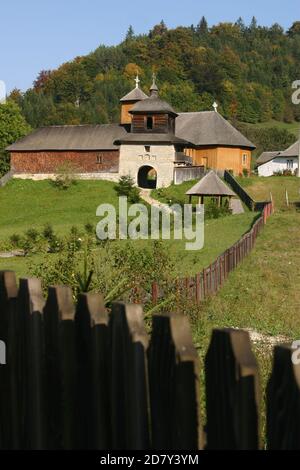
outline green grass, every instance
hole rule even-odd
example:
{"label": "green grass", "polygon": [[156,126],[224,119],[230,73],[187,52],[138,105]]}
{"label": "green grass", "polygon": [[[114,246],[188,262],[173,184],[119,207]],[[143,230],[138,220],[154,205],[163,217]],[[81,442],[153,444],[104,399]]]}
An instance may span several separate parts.
{"label": "green grass", "polygon": [[152,190],[151,195],[153,198],[158,200],[164,203],[169,204],[171,200],[173,202],[177,202],[182,204],[190,202],[188,198],[185,193],[196,184],[200,180],[196,179],[197,180],[186,181],[179,185],[172,184],[172,185],[166,188]]}
{"label": "green grass", "polygon": [[[5,187],[0,189],[0,240],[8,240],[9,236],[14,233],[23,234],[26,229],[34,227],[40,229],[47,223],[51,223],[55,231],[61,235],[66,234],[74,224],[80,228],[88,222],[97,225],[96,209],[100,203],[111,203],[116,206],[118,202],[117,196],[113,188],[115,183],[100,181],[80,181],[66,191],[55,188],[49,181],[34,182],[29,180],[13,180]],[[204,248],[199,251],[186,251],[184,240],[175,240],[165,241],[166,247],[175,263],[174,276],[185,276],[194,274],[208,265],[219,255],[239,239],[241,235],[249,229],[256,214],[248,212],[244,214],[205,221],[205,241]],[[20,277],[28,275],[30,266],[40,262],[43,256],[39,254],[24,258],[18,258],[0,259],[0,269],[14,269]],[[180,196],[184,196],[186,190],[195,183],[191,181],[178,186],[171,186],[169,190]],[[149,243],[149,241],[141,241],[138,243]]]}
{"label": "green grass", "polygon": [[275,208],[281,210],[286,209],[286,198],[285,193],[287,188],[289,200],[291,202],[300,202],[300,178],[293,176],[288,177],[278,176],[264,177],[252,176],[249,178],[237,178],[240,183],[254,200],[259,201],[270,200],[270,193],[271,193],[275,204]]}
{"label": "green grass", "polygon": [[[272,216],[257,239],[255,248],[251,253],[229,277],[218,294],[210,298],[199,307],[186,303],[182,309],[183,313],[190,316],[193,311],[193,330],[194,340],[198,347],[202,372],[204,367],[204,359],[207,351],[213,328],[232,327],[252,329],[264,335],[275,336],[279,335],[284,337],[286,341],[298,340],[300,336],[300,302],[299,298],[300,272],[299,268],[300,262],[300,213],[295,211],[277,212]],[[273,347],[263,342],[252,344],[252,349],[257,359],[262,393],[260,418],[263,431],[266,424],[266,408],[264,392],[271,374]],[[201,373],[201,381],[202,399],[204,404],[204,377]],[[264,442],[264,432],[262,431],[262,442]]]}
{"label": "green grass", "polygon": [[12,233],[19,233],[32,227],[40,228],[47,223],[51,223],[59,234],[64,234],[74,225],[83,225],[88,222],[92,223],[96,223],[96,210],[99,204],[106,203],[117,204],[117,195],[113,188],[115,183],[104,181],[79,181],[68,189],[64,191],[53,186],[50,181],[37,181],[16,179],[10,181],[4,188],[0,188],[0,240],[7,239]]}
{"label": "green grass", "polygon": [[269,128],[276,127],[279,129],[284,129],[292,133],[298,138],[299,134],[300,123],[295,122],[289,123],[282,122],[274,120],[273,120],[265,122],[253,124],[247,123],[247,126],[261,129],[265,128]]}

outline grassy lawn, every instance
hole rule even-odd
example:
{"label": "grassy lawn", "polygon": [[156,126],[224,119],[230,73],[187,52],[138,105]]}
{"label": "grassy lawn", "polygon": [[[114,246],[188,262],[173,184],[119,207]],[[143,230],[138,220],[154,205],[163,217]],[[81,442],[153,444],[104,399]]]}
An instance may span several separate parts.
{"label": "grassy lawn", "polygon": [[[66,234],[74,224],[81,229],[88,221],[96,226],[96,209],[100,203],[111,203],[116,206],[118,202],[114,188],[114,183],[102,181],[80,181],[65,191],[57,189],[47,181],[35,182],[31,181],[13,180],[5,187],[0,189],[0,240],[7,240],[10,235],[14,233],[23,234],[26,229],[34,227],[40,229],[47,223],[51,223],[55,231],[61,235]],[[221,253],[239,239],[241,235],[249,229],[256,214],[248,212],[244,214],[205,221],[205,241],[204,248],[199,251],[186,251],[184,240],[172,240],[164,242],[175,264],[174,275],[186,276],[194,274],[208,265]],[[20,277],[28,275],[29,267],[40,262],[43,257],[42,253],[24,258],[18,258],[0,259],[0,269],[14,269]],[[191,181],[178,186],[171,186],[170,191],[174,192],[179,197],[183,197],[186,190],[195,183]],[[148,241],[139,241],[138,243],[151,243]]]}
{"label": "grassy lawn", "polygon": [[209,320],[211,326],[231,326],[243,328],[252,328],[269,335],[284,335],[290,338],[300,338],[300,318],[299,314],[300,304],[299,296],[300,276],[299,266],[300,262],[300,213],[295,211],[276,213],[271,217],[258,238],[255,249],[233,273],[218,294],[206,302],[201,309],[201,318],[204,314]]}
{"label": "grassy lawn", "polygon": [[[260,333],[263,339],[251,344],[258,362],[262,393],[266,388],[272,366],[272,358],[273,346],[269,342],[275,335],[274,342],[283,341],[287,342],[300,339],[300,302],[299,298],[300,272],[299,268],[300,262],[300,212],[289,211],[276,213],[272,216],[257,239],[256,246],[252,252],[235,271],[231,273],[225,284],[216,296],[209,299],[198,308],[187,304],[183,309],[188,316],[193,312],[193,326],[194,340],[198,347],[202,371],[204,366],[204,359],[208,346],[213,328],[230,327],[247,328]],[[264,430],[266,421],[265,394],[261,395],[261,423]],[[204,404],[204,380],[202,376],[201,390]]]}
{"label": "grassy lawn", "polygon": [[288,123],[283,122],[279,121],[272,120],[266,122],[253,124],[247,123],[247,126],[261,129],[265,128],[269,128],[276,127],[279,129],[284,129],[292,133],[297,137],[299,136],[299,132],[300,124],[296,122]]}
{"label": "grassy lawn", "polygon": [[189,198],[185,193],[196,184],[200,180],[196,179],[197,180],[187,181],[179,185],[172,184],[172,185],[166,188],[152,190],[151,195],[153,198],[158,200],[169,205],[170,201],[184,204],[189,202]]}
{"label": "grassy lawn", "polygon": [[51,223],[57,232],[61,234],[65,233],[74,225],[80,226],[89,222],[95,224],[97,219],[96,216],[96,210],[99,205],[103,203],[110,203],[117,206],[117,195],[113,188],[115,183],[104,181],[80,181],[66,190],[62,190],[55,187],[48,181],[36,181],[16,179],[9,182],[4,188],[0,188],[0,240],[7,239],[11,234],[22,232],[32,227],[41,228],[47,223]]}
{"label": "grassy lawn", "polygon": [[270,192],[271,192],[275,204],[275,208],[281,210],[286,208],[286,201],[285,192],[287,188],[290,203],[291,202],[300,201],[300,178],[294,176],[288,177],[277,176],[265,177],[252,176],[249,178],[237,178],[239,182],[256,201],[270,200]]}

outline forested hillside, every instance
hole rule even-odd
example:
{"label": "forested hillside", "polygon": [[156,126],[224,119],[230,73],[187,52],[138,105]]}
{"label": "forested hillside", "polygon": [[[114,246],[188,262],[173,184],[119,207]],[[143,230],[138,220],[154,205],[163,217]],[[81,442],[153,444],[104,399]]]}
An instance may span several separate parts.
{"label": "forested hillside", "polygon": [[245,25],[241,18],[235,23],[223,23],[210,27],[203,17],[197,26],[168,29],[163,21],[146,34],[136,36],[131,26],[123,42],[115,47],[101,46],[87,56],[78,57],[55,70],[40,72],[32,88],[23,95],[16,89],[11,96],[18,102],[27,121],[33,127],[55,124],[101,123],[119,120],[119,99],[134,86],[132,79],[138,69],[141,76],[143,89],[147,92],[153,70],[157,72],[161,94],[179,111],[209,110],[214,100],[219,101],[221,114],[233,120],[254,123],[272,119],[289,122],[300,118],[300,110],[291,103],[291,83],[300,77],[300,22],[295,22],[287,32],[278,23],[270,27],[259,26],[254,17],[250,25]]}

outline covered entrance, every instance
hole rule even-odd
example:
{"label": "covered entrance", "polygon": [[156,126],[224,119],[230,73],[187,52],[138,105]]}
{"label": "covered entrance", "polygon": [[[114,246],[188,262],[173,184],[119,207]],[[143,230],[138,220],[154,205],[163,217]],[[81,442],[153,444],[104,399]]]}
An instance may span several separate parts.
{"label": "covered entrance", "polygon": [[157,185],[157,172],[152,166],[146,165],[144,166],[143,166],[139,169],[137,179],[138,185],[140,188],[149,189],[156,189]]}

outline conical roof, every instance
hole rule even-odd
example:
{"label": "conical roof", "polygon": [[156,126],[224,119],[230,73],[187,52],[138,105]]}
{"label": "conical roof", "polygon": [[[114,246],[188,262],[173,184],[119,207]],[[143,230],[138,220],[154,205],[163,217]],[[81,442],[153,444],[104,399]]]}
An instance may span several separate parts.
{"label": "conical roof", "polygon": [[189,190],[186,193],[186,195],[209,196],[237,196],[218,176],[212,169],[207,175],[206,175],[197,183]]}
{"label": "conical roof", "polygon": [[133,101],[139,101],[147,99],[149,97],[139,88],[137,87],[134,89],[122,98],[121,97],[120,102]]}
{"label": "conical roof", "polygon": [[134,105],[130,111],[131,114],[138,113],[149,113],[168,114],[172,114],[177,117],[177,114],[171,105],[165,101],[159,98],[158,88],[156,82],[155,75],[153,75],[153,81],[152,85],[150,89],[150,97],[139,102]]}

